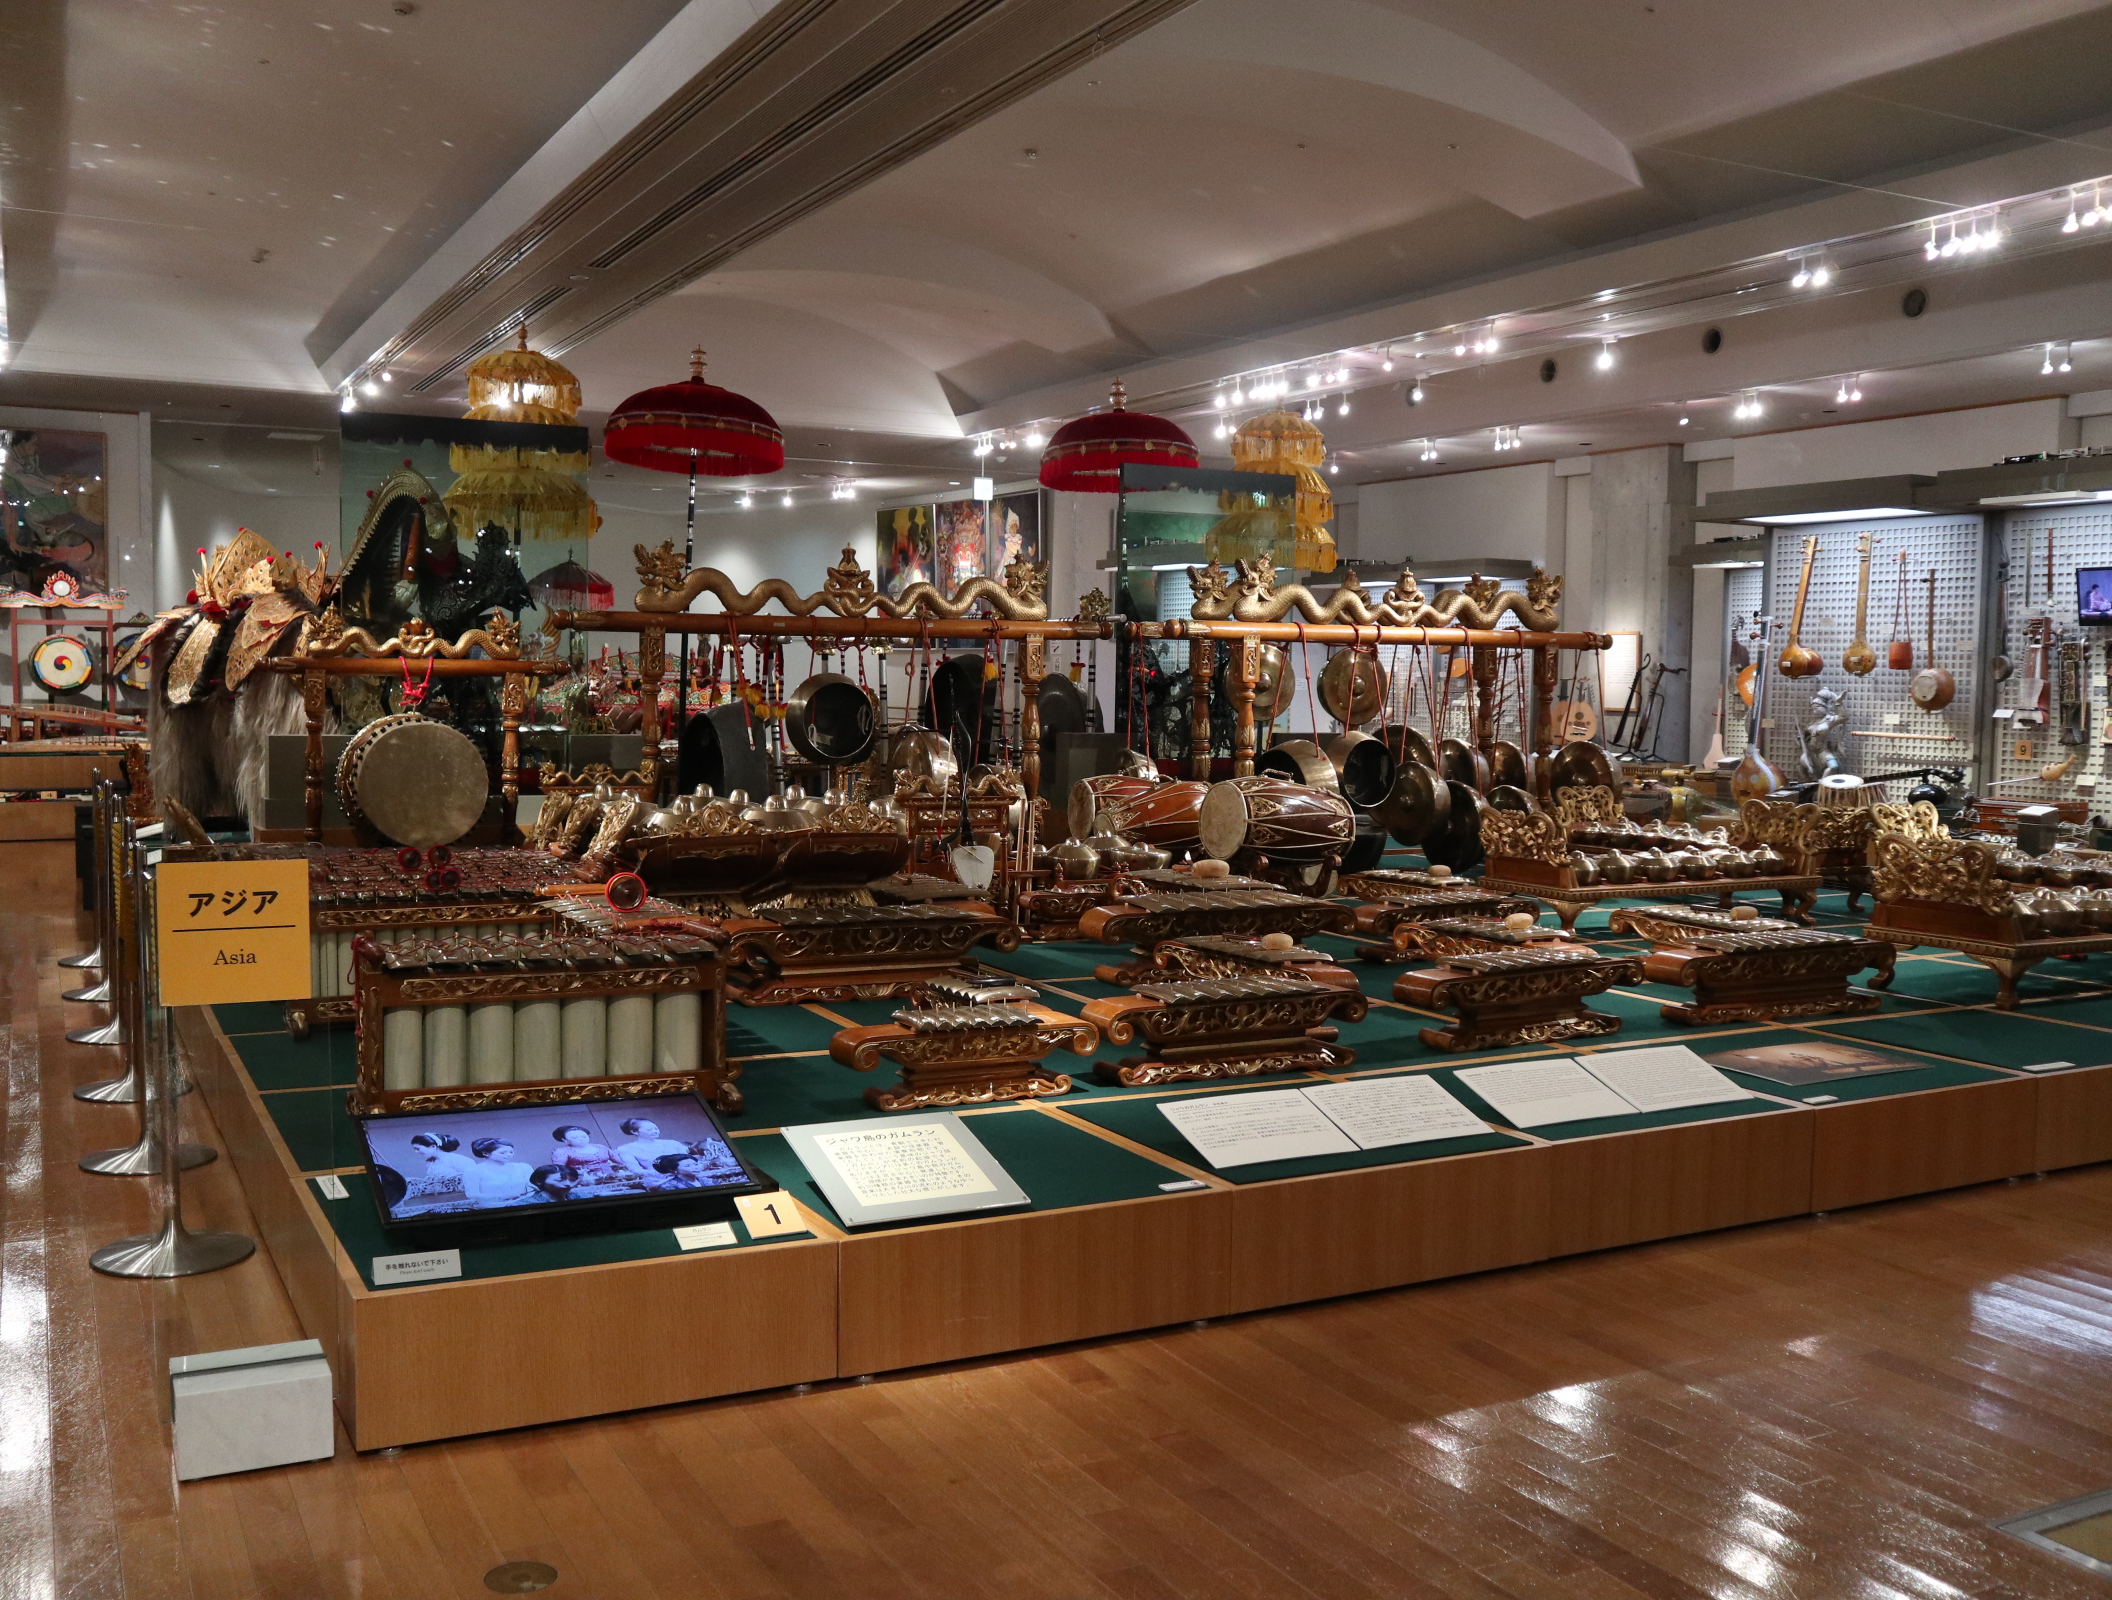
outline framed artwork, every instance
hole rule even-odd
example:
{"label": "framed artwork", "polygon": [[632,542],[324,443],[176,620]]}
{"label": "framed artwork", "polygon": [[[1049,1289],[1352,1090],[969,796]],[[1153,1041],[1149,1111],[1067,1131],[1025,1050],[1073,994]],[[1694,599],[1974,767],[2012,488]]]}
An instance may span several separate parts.
{"label": "framed artwork", "polygon": [[943,591],[950,594],[961,584],[985,571],[986,533],[985,503],[973,499],[940,503],[936,508],[935,559],[938,574],[933,581]]}
{"label": "framed artwork", "polygon": [[1028,490],[996,498],[990,505],[987,573],[1000,578],[1011,561],[1024,560],[1037,565],[1042,561],[1042,493],[1038,490]]}
{"label": "framed artwork", "polygon": [[884,593],[897,598],[909,584],[933,580],[933,507],[923,505],[882,511],[877,514],[876,545],[879,589]]}
{"label": "framed artwork", "polygon": [[44,429],[0,430],[0,586],[41,591],[49,577],[64,572],[93,592],[108,588],[107,436],[99,433]]}

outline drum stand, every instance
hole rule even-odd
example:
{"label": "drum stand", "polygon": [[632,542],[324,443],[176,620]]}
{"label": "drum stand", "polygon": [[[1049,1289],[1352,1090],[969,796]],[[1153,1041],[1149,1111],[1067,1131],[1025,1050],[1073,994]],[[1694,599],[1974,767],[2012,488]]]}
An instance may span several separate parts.
{"label": "drum stand", "polygon": [[[139,1054],[146,1057],[143,1137],[134,1151],[114,1153],[124,1158],[136,1155],[146,1164],[130,1168],[96,1167],[94,1171],[130,1170],[151,1176],[161,1221],[153,1231],[111,1242],[91,1254],[90,1266],[113,1277],[166,1278],[192,1275],[237,1263],[255,1252],[254,1240],[233,1232],[188,1230],[182,1222],[181,1168],[194,1164],[190,1152],[203,1149],[203,1160],[213,1159],[210,1148],[180,1144],[180,1088],[182,1076],[172,1015],[168,1009],[156,1006],[155,1026],[147,1028],[144,1004],[135,1007],[135,1037],[142,1041]],[[142,997],[155,978],[151,945],[143,940],[138,944],[143,956],[135,989]],[[152,911],[151,888],[142,898],[149,918]],[[165,1159],[171,1151],[180,1153],[178,1160]]]}

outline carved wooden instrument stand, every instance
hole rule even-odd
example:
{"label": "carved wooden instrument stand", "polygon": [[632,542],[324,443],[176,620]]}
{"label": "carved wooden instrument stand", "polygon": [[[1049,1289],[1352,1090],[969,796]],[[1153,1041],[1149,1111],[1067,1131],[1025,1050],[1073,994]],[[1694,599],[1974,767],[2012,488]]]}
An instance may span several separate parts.
{"label": "carved wooden instrument stand", "polygon": [[1586,946],[1559,943],[1551,946],[1448,956],[1443,966],[1404,973],[1394,984],[1394,999],[1424,1009],[1456,1010],[1457,1020],[1444,1028],[1425,1028],[1419,1037],[1431,1048],[1455,1052],[1614,1034],[1621,1030],[1622,1018],[1589,1010],[1583,999],[1619,984],[1639,981],[1643,964],[1635,957],[1604,955]]}
{"label": "carved wooden instrument stand", "polygon": [[[1082,936],[1108,944],[1152,945],[1165,940],[1215,935],[1255,938],[1267,932],[1286,932],[1296,940],[1320,931],[1347,933],[1354,928],[1353,908],[1274,888],[1137,894],[1088,910],[1079,920]],[[1103,981],[1124,984],[1146,980],[1156,969],[1147,955],[1123,966],[1101,965],[1094,974]]]}
{"label": "carved wooden instrument stand", "polygon": [[1415,923],[1436,919],[1464,918],[1487,919],[1500,923],[1505,916],[1520,912],[1537,919],[1541,909],[1538,900],[1526,896],[1494,894],[1469,886],[1416,893],[1403,893],[1375,904],[1366,904],[1355,907],[1356,929],[1361,934],[1383,942],[1368,946],[1358,954],[1365,961],[1388,964],[1405,960],[1421,951],[1410,931]]}
{"label": "carved wooden instrument stand", "polygon": [[1756,930],[1750,922],[1733,932],[1699,925],[1689,919],[1650,910],[1624,909],[1613,912],[1610,925],[1651,938],[1654,948],[1643,964],[1644,979],[1694,989],[1694,1001],[1663,1006],[1660,1015],[1667,1021],[1691,1025],[1875,1012],[1881,1003],[1876,994],[1850,992],[1849,979],[1866,968],[1879,969],[1869,986],[1880,990],[1890,984],[1897,950],[1890,944],[1846,933],[1779,926]]}
{"label": "carved wooden instrument stand", "polygon": [[1155,975],[1166,980],[1296,975],[1317,983],[1348,990],[1360,988],[1354,972],[1336,963],[1326,952],[1295,945],[1278,949],[1265,948],[1258,939],[1229,936],[1203,936],[1161,941],[1146,951]]}
{"label": "carved wooden instrument stand", "polygon": [[1073,1086],[1069,1075],[1047,1071],[1040,1063],[1060,1045],[1083,1057],[1098,1048],[1098,1029],[1032,1003],[954,1005],[897,1011],[890,1023],[845,1028],[831,1039],[830,1057],[853,1070],[871,1071],[883,1056],[900,1067],[898,1084],[865,1090],[866,1103],[878,1111],[925,1110],[1067,1094]]}
{"label": "carved wooden instrument stand", "polygon": [[1354,1053],[1336,1044],[1337,1029],[1323,1024],[1336,1015],[1353,1022],[1363,1019],[1369,1004],[1361,992],[1288,975],[1143,983],[1133,995],[1089,1001],[1084,1016],[1103,1029],[1111,1043],[1126,1044],[1141,1034],[1150,1054],[1095,1066],[1099,1081],[1137,1087],[1184,1081],[1207,1081],[1287,1072],[1340,1069],[1354,1063]]}
{"label": "carved wooden instrument stand", "polygon": [[928,984],[962,967],[972,946],[985,942],[1001,952],[1017,949],[1021,934],[1015,923],[978,902],[872,907],[847,905],[782,909],[721,924],[728,939],[729,993],[742,1004],[756,1006],[839,999],[921,998]]}

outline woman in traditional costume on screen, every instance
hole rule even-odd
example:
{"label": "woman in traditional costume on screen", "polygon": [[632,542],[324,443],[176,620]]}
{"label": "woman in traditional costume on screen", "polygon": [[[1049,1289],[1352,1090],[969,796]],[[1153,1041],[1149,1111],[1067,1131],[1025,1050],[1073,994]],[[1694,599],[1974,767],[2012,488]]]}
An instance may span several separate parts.
{"label": "woman in traditional costume on screen", "polygon": [[526,1202],[534,1197],[529,1164],[515,1159],[515,1146],[505,1139],[487,1137],[473,1140],[470,1147],[474,1159],[463,1175],[465,1192],[472,1203],[481,1206],[500,1206]]}
{"label": "woman in traditional costume on screen", "polygon": [[663,1137],[657,1124],[646,1118],[627,1119],[620,1124],[621,1132],[631,1136],[631,1141],[617,1147],[615,1154],[626,1170],[639,1177],[650,1180],[658,1158],[669,1155],[688,1155],[691,1147],[683,1141]]}
{"label": "woman in traditional costume on screen", "polygon": [[577,1182],[592,1184],[602,1183],[618,1175],[621,1170],[609,1148],[595,1141],[589,1129],[578,1125],[561,1125],[553,1131],[559,1142],[551,1153],[551,1162],[568,1170]]}
{"label": "woman in traditional costume on screen", "polygon": [[418,1133],[409,1140],[413,1153],[420,1162],[411,1179],[410,1187],[413,1194],[427,1194],[445,1190],[468,1189],[468,1173],[474,1165],[472,1158],[461,1153],[458,1140],[446,1134]]}
{"label": "woman in traditional costume on screen", "polygon": [[700,1188],[709,1186],[712,1180],[703,1170],[699,1158],[685,1151],[678,1153],[669,1153],[658,1156],[653,1162],[647,1179],[649,1187],[663,1190]]}

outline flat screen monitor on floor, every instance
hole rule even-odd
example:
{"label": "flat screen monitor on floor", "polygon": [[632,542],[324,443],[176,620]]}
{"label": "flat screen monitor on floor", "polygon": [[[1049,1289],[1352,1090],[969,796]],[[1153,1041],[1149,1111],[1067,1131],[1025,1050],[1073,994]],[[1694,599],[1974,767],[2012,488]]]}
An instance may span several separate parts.
{"label": "flat screen monitor on floor", "polygon": [[2078,618],[2083,624],[2112,625],[2112,567],[2086,567],[2077,569]]}
{"label": "flat screen monitor on floor", "polygon": [[745,1164],[708,1105],[694,1094],[613,1099],[554,1106],[401,1113],[358,1118],[377,1201],[387,1225],[455,1224],[491,1218],[609,1213],[608,1224],[622,1226],[618,1212],[627,1207],[661,1209],[688,1201],[718,1201],[775,1187]]}

